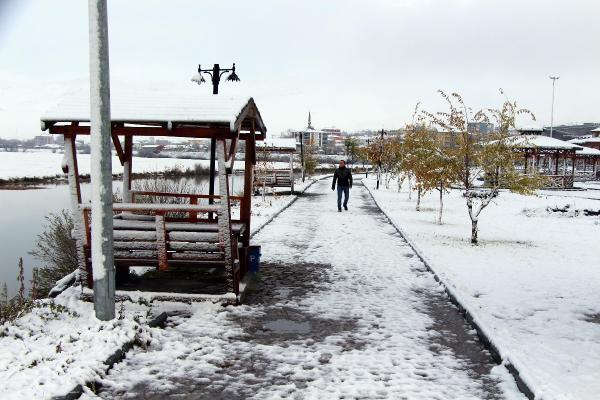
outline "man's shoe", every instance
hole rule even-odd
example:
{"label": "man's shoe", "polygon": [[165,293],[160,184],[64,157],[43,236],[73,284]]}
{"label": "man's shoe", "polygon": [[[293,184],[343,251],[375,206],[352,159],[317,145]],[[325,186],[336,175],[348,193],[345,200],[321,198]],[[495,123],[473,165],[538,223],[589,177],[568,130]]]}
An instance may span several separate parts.
{"label": "man's shoe", "polygon": [[347,212],[348,211],[348,207],[345,205],[344,204],[344,208]]}
{"label": "man's shoe", "polygon": [[338,208],[338,212],[341,212],[343,210],[340,208]]}

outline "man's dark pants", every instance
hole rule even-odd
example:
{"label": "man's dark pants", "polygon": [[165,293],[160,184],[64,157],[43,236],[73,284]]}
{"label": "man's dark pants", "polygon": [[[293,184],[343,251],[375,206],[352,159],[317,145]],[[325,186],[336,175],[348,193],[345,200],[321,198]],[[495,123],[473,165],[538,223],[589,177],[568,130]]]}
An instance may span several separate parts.
{"label": "man's dark pants", "polygon": [[337,185],[337,201],[338,209],[341,209],[342,205],[342,193],[344,194],[344,198],[343,207],[347,207],[348,200],[349,196],[349,187],[347,186],[343,186]]}

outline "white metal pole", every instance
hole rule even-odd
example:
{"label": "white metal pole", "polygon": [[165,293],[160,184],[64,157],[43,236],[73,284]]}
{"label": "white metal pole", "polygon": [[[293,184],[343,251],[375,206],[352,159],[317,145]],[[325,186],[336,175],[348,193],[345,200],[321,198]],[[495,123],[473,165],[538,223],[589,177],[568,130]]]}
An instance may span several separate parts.
{"label": "white metal pole", "polygon": [[88,0],[89,22],[90,92],[91,154],[91,178],[92,190],[91,243],[94,289],[94,304],[95,314],[98,319],[106,321],[115,318],[115,272],[113,246],[112,178],[111,147],[110,149],[111,136],[108,30],[107,15],[107,0]]}
{"label": "white metal pole", "polygon": [[552,97],[551,114],[551,118],[550,135],[551,139],[553,136],[553,118],[554,108],[555,88],[555,82],[560,78],[557,76],[549,76],[552,81]]}

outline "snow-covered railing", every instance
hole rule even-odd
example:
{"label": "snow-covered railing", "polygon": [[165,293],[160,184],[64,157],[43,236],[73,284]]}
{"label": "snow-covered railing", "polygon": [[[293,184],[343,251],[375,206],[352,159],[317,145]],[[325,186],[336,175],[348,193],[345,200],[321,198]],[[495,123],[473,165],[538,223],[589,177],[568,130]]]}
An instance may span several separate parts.
{"label": "snow-covered railing", "polygon": [[[186,212],[199,213],[218,212],[221,206],[215,205],[182,204],[154,204],[132,203],[113,203],[113,210],[116,211],[141,212],[147,212],[155,214],[162,214],[170,212]],[[85,204],[80,207],[85,211],[91,211],[91,204]]]}

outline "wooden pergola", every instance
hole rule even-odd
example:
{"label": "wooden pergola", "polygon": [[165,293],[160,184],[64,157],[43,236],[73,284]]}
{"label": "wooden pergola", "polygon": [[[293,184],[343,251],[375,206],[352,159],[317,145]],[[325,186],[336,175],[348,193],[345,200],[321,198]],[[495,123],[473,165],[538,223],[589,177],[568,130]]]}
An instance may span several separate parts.
{"label": "wooden pergola", "polygon": [[[121,92],[113,90],[111,97],[111,134],[114,147],[123,170],[123,203],[114,203],[114,252],[117,271],[117,290],[121,281],[129,276],[129,268],[133,266],[155,266],[161,277],[168,277],[171,271],[194,270],[203,268],[223,270],[223,292],[239,295],[241,280],[248,269],[247,252],[250,242],[252,185],[254,166],[256,162],[256,141],[265,140],[266,128],[253,98],[235,98],[224,96],[206,97],[196,93],[170,94],[159,92]],[[211,139],[211,148],[209,193],[135,192],[131,187],[133,142],[135,136],[151,137]],[[82,203],[77,157],[76,138],[90,134],[89,97],[78,95],[66,98],[41,118],[42,129],[64,137],[65,151],[63,170],[67,173],[71,194],[71,206],[74,219],[80,276],[86,277],[88,288],[93,285],[90,251],[90,209],[90,204]],[[244,189],[242,197],[231,196],[227,176],[232,173],[237,148],[241,141],[245,142]],[[185,204],[149,204],[138,201],[154,196],[186,199]],[[231,200],[240,201],[240,217],[234,221],[231,217]],[[219,193],[215,194],[214,183],[218,171]],[[158,291],[165,285],[159,279]]]}
{"label": "wooden pergola", "polygon": [[575,176],[575,162],[577,155],[577,151],[582,147],[561,140],[540,135],[518,135],[510,138],[516,152],[523,153],[523,162],[521,169],[524,174],[530,173],[536,171],[548,178],[546,188],[572,188]]}
{"label": "wooden pergola", "polygon": [[600,180],[600,170],[598,166],[600,165],[600,150],[590,147],[582,146],[581,149],[576,150],[575,165],[575,181],[583,181]]}
{"label": "wooden pergola", "polygon": [[293,158],[296,151],[296,142],[294,138],[286,139],[277,138],[263,141],[257,145],[257,152],[266,154],[285,154],[289,155],[289,166],[287,169],[279,168],[271,168],[261,171],[257,171],[254,177],[254,185],[255,189],[260,187],[264,188],[269,187],[273,188],[278,187],[290,187],[290,193],[294,193],[294,181],[295,181],[293,165]]}

